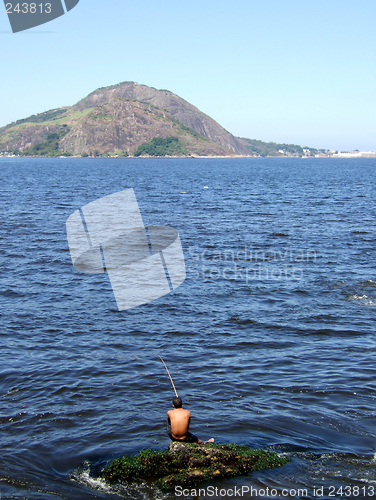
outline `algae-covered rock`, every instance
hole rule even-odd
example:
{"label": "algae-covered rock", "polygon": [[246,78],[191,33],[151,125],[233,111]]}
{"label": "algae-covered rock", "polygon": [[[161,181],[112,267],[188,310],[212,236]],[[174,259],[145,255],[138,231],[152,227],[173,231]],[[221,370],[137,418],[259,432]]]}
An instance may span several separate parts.
{"label": "algae-covered rock", "polygon": [[289,462],[288,458],[283,458],[273,452],[251,449],[246,446],[241,446],[233,444],[220,445],[209,443],[204,445],[173,442],[172,441],[167,452],[158,452],[151,450],[142,450],[138,456],[129,457],[125,456],[115,460],[103,470],[102,476],[110,482],[126,482],[144,479],[156,481],[157,485],[164,489],[169,489],[179,485],[185,486],[195,485],[205,480],[242,475],[255,470],[267,469],[281,466]]}

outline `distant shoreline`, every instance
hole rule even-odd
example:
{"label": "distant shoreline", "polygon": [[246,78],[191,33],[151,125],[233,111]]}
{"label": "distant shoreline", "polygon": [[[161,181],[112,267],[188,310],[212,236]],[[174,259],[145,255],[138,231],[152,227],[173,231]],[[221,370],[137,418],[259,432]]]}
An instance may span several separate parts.
{"label": "distant shoreline", "polygon": [[191,104],[172,92],[128,81],[95,90],[72,106],[51,109],[41,113],[35,114],[0,127],[0,156],[49,157],[79,157],[122,158],[127,157],[156,158],[258,158],[281,157],[285,158],[328,157],[352,158],[376,157],[376,153],[372,151],[345,150],[318,148],[293,144],[270,142],[244,137],[236,137],[207,115]]}
{"label": "distant shoreline", "polygon": [[268,156],[239,155],[223,156],[197,156],[193,155],[187,156],[102,156],[95,157],[74,155],[70,156],[29,156],[0,154],[0,158],[24,158],[53,159],[90,159],[94,160],[113,159],[185,159],[243,159],[247,158],[252,159],[268,158],[283,159],[322,159],[326,158],[339,159],[376,159],[376,152],[362,155],[327,155],[305,156],[276,156],[272,155]]}

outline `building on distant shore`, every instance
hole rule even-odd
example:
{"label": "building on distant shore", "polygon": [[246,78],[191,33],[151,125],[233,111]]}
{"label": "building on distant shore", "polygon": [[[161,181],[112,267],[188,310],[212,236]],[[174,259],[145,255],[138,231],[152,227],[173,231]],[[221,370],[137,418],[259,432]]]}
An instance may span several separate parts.
{"label": "building on distant shore", "polygon": [[370,151],[360,151],[357,150],[353,151],[338,151],[332,152],[331,156],[337,158],[372,158],[376,157],[376,152]]}

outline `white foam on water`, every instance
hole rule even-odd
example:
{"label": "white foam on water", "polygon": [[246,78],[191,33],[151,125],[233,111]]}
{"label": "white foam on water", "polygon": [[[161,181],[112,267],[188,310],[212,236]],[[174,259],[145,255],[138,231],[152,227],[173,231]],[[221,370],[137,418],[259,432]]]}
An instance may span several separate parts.
{"label": "white foam on water", "polygon": [[354,294],[348,296],[348,299],[352,300],[356,300],[361,302],[365,305],[369,306],[373,306],[376,305],[376,301],[368,296],[364,294],[362,295]]}
{"label": "white foam on water", "polygon": [[81,481],[84,482],[94,489],[108,492],[112,489],[111,488],[106,482],[104,479],[91,477],[89,472],[83,472],[81,475]]}
{"label": "white foam on water", "polygon": [[85,461],[83,470],[77,470],[72,473],[72,479],[82,484],[84,484],[92,489],[107,492],[113,492],[111,487],[105,480],[101,478],[97,478],[90,475],[90,463]]}
{"label": "white foam on water", "polygon": [[149,500],[152,498],[155,500],[166,500],[171,498],[170,494],[165,494],[163,491],[144,482],[140,483],[128,483],[130,484],[115,483],[111,485],[102,478],[96,477],[91,475],[91,466],[89,462],[85,461],[83,464],[83,469],[75,470],[71,475],[72,480],[76,481],[84,485],[93,490],[100,491],[106,493],[108,493],[132,500],[138,499],[139,500]]}
{"label": "white foam on water", "polygon": [[376,281],[371,280],[367,280],[363,283],[369,286],[375,286],[376,288]]}

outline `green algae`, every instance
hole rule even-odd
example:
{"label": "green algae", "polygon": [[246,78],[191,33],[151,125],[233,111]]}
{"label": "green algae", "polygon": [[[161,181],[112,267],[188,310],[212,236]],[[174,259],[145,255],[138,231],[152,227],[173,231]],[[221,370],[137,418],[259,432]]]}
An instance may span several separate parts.
{"label": "green algae", "polygon": [[289,462],[288,458],[282,457],[273,452],[261,450],[255,450],[248,447],[234,444],[219,445],[210,443],[204,445],[173,442],[167,452],[157,452],[149,449],[141,451],[139,456],[126,456],[116,459],[102,471],[102,477],[112,483],[116,482],[125,483],[140,480],[149,480],[155,482],[157,486],[163,489],[169,489],[178,486],[187,486],[196,485],[203,481],[214,479],[243,475],[255,470],[268,469],[281,466]]}

